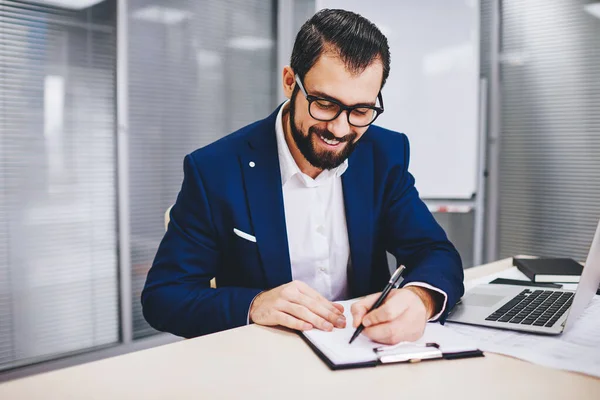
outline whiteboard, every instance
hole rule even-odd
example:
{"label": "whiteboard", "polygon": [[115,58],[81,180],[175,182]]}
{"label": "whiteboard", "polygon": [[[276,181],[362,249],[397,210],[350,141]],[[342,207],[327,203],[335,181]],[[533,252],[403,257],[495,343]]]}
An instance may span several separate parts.
{"label": "whiteboard", "polygon": [[407,134],[411,145],[411,161],[409,169],[416,179],[416,186],[423,199],[470,199],[476,191],[478,150],[479,72],[479,2],[475,0],[383,0],[366,2],[362,0],[316,0],[316,8],[341,8],[359,13],[376,24],[388,38],[391,54],[391,73],[382,92],[385,111],[375,123],[380,126]]}

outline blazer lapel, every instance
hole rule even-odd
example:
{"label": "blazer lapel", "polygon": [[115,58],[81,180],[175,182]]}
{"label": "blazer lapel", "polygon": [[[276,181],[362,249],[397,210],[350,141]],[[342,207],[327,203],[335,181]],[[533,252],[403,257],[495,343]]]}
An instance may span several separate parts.
{"label": "blazer lapel", "polygon": [[245,190],[254,231],[267,283],[272,288],[292,281],[291,266],[285,220],[281,177],[275,130],[275,122],[279,107],[271,116],[259,123],[255,130],[250,136],[247,147],[242,150],[239,158],[244,179]]}
{"label": "blazer lapel", "polygon": [[342,177],[344,200],[351,258],[351,272],[350,281],[352,296],[361,296],[369,293],[370,284],[372,255],[374,184],[373,179],[373,156],[371,143],[363,138],[349,159],[348,168]]}

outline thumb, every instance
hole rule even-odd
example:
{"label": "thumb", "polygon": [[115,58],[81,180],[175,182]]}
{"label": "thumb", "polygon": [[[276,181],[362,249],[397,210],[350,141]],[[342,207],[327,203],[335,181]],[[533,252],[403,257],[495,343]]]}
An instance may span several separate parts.
{"label": "thumb", "polygon": [[376,293],[367,296],[360,300],[352,304],[351,308],[351,312],[353,317],[353,325],[355,328],[359,326],[362,321],[364,317],[368,312],[376,301],[380,294],[381,293]]}

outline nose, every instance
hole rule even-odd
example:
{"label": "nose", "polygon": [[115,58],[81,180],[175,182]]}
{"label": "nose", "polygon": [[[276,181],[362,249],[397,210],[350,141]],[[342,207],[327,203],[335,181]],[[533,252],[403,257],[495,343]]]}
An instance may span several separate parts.
{"label": "nose", "polygon": [[327,129],[337,137],[341,138],[347,135],[350,131],[350,126],[348,122],[348,118],[347,111],[345,110],[340,113],[337,118],[327,123]]}

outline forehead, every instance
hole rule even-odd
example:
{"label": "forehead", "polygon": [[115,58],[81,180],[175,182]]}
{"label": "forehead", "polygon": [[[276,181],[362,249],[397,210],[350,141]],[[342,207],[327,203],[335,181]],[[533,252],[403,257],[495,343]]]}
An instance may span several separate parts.
{"label": "forehead", "polygon": [[348,71],[344,63],[337,55],[330,53],[324,53],[307,73],[304,79],[304,85],[309,93],[316,91],[349,105],[363,103],[370,103],[374,102],[380,90],[383,74],[383,67],[381,62],[377,60],[372,63],[359,73],[355,73]]}

